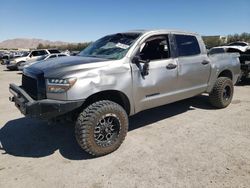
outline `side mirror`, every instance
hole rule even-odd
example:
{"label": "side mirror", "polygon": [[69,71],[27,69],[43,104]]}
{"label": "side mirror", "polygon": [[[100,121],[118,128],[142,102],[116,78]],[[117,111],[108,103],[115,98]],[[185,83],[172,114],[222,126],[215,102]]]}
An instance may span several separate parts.
{"label": "side mirror", "polygon": [[133,57],[135,58],[132,59],[132,63],[136,64],[140,63],[147,64],[151,61],[149,59],[145,60],[142,60],[140,56],[137,55]]}
{"label": "side mirror", "polygon": [[[147,60],[142,60],[140,56],[136,55],[132,60],[132,63],[136,64],[139,69],[141,73],[141,75],[143,78],[144,80],[145,78],[145,76],[149,74],[149,64],[150,60],[149,59]],[[140,63],[143,63],[143,65],[142,67]]]}
{"label": "side mirror", "polygon": [[132,59],[132,63],[136,64],[139,63],[140,63],[141,58],[139,58],[141,57],[137,55],[133,57],[135,58]]}

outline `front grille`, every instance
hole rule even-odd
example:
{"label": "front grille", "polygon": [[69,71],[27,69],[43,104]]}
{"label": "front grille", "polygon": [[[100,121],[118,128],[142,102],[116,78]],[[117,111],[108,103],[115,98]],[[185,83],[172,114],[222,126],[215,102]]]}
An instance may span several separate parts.
{"label": "front grille", "polygon": [[22,87],[33,99],[38,100],[46,98],[46,94],[45,81],[43,76],[39,75],[35,78],[27,76],[23,74],[22,79]]}
{"label": "front grille", "polygon": [[37,99],[37,80],[31,77],[29,77],[25,75],[23,75],[22,78],[22,86],[25,91],[34,99]]}

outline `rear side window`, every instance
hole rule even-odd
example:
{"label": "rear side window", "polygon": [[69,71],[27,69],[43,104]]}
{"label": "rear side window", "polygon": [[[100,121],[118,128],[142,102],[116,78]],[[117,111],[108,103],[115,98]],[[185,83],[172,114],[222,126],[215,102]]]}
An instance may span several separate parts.
{"label": "rear side window", "polygon": [[228,48],[227,52],[230,53],[241,53],[241,51],[237,49],[232,48]]}
{"label": "rear side window", "polygon": [[59,54],[58,57],[60,57],[67,56],[65,54]]}
{"label": "rear side window", "polygon": [[39,56],[46,55],[48,53],[46,51],[42,50],[40,51],[34,51],[32,52],[32,56]]}
{"label": "rear side window", "polygon": [[225,53],[224,49],[222,48],[213,48],[215,49],[211,49],[209,52],[210,55],[217,54]]}
{"label": "rear side window", "polygon": [[177,43],[178,55],[181,56],[189,56],[196,55],[201,53],[200,49],[199,44],[195,36],[185,35],[175,35],[176,45]]}
{"label": "rear side window", "polygon": [[48,51],[52,54],[56,53],[60,53],[60,51],[55,49],[49,49]]}

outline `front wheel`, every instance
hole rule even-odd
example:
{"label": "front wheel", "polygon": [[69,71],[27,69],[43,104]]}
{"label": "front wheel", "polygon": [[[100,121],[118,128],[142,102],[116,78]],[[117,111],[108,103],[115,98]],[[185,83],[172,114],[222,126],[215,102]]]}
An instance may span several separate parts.
{"label": "front wheel", "polygon": [[76,139],[81,148],[92,155],[96,156],[100,156],[105,155],[114,151],[119,148],[126,136],[128,129],[128,117],[124,109],[118,104],[107,100],[102,100],[104,101],[99,101],[92,104],[85,109],[80,114],[76,122],[75,133]]}
{"label": "front wheel", "polygon": [[219,77],[216,82],[210,94],[209,95],[210,103],[214,106],[218,108],[224,108],[228,106],[231,102],[233,97],[234,87],[231,79],[230,79],[226,77]]}

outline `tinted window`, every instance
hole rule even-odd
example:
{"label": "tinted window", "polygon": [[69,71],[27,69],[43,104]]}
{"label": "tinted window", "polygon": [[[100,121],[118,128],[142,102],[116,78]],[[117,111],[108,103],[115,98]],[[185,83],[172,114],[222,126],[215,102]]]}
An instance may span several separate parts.
{"label": "tinted window", "polygon": [[34,51],[32,52],[32,56],[39,56],[46,55],[48,53],[46,51],[42,50],[40,51]]}
{"label": "tinted window", "polygon": [[29,55],[29,52],[23,52],[23,55],[22,53],[21,57],[25,57]]}
{"label": "tinted window", "polygon": [[142,60],[154,60],[165,59],[170,57],[169,49],[168,38],[167,36],[153,36],[155,37],[150,37],[150,38],[146,40],[145,44],[140,53],[140,56]]}
{"label": "tinted window", "polygon": [[40,51],[41,56],[42,55],[44,55],[49,54],[45,51]]}
{"label": "tinted window", "polygon": [[175,35],[176,42],[177,44],[178,52],[179,56],[190,56],[200,54],[200,48],[197,40],[196,37],[188,35]]}
{"label": "tinted window", "polygon": [[67,56],[65,54],[59,54],[58,57],[60,57]]}
{"label": "tinted window", "polygon": [[231,43],[227,46],[247,46],[247,44],[242,42],[233,42],[235,43]]}
{"label": "tinted window", "polygon": [[49,49],[48,51],[52,54],[56,53],[60,53],[61,52],[55,49]]}
{"label": "tinted window", "polygon": [[215,49],[211,49],[209,52],[210,55],[216,54],[225,53],[225,50],[222,48],[213,48]]}
{"label": "tinted window", "polygon": [[229,53],[241,53],[241,51],[237,49],[232,48],[228,48],[227,51]]}

